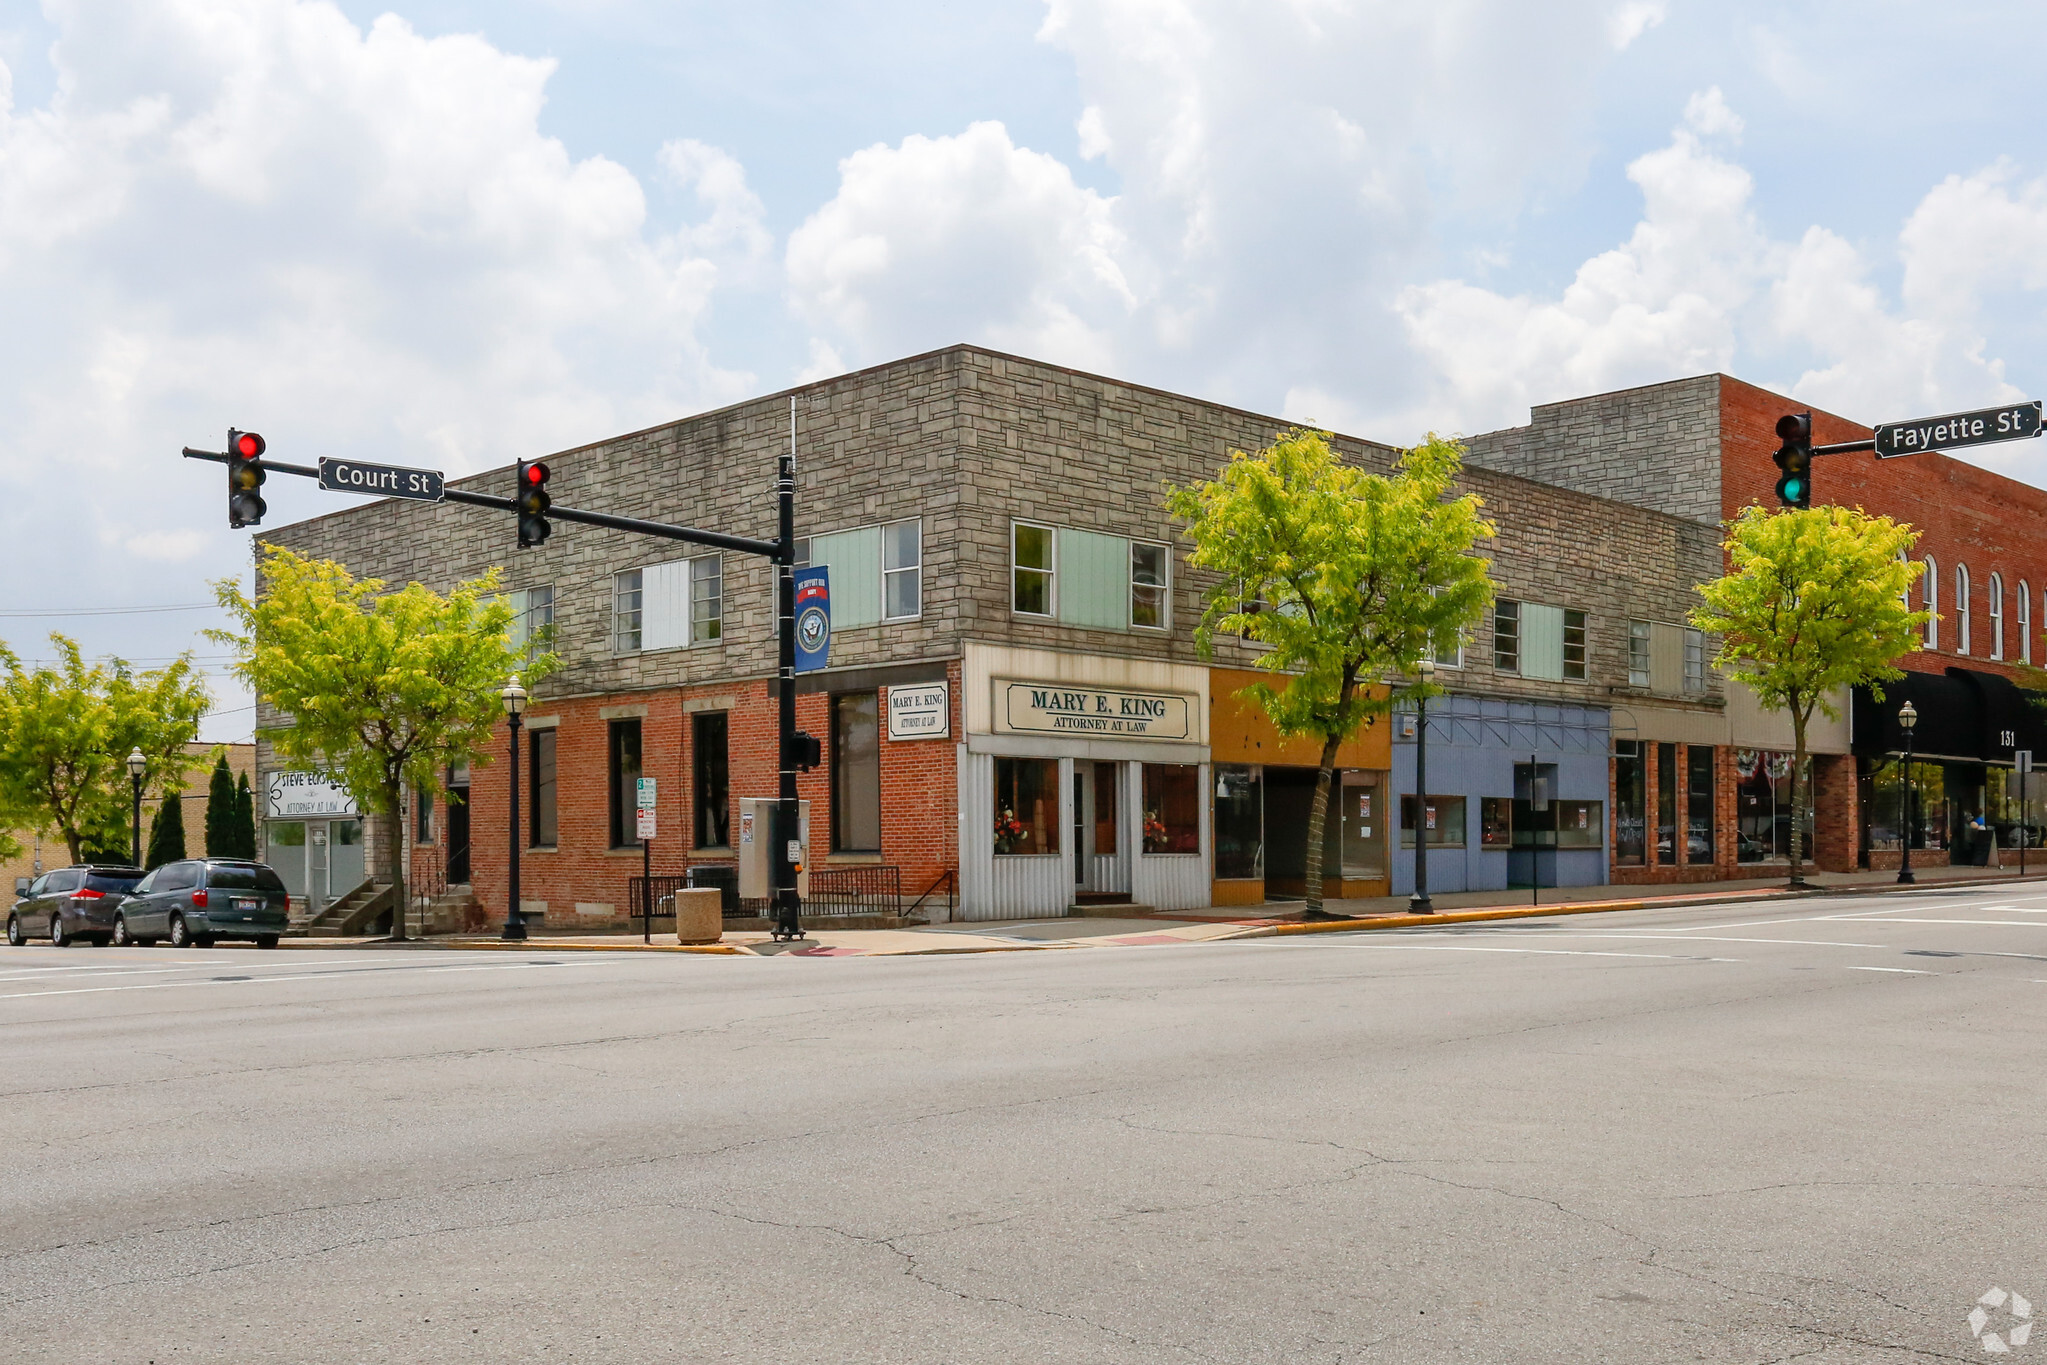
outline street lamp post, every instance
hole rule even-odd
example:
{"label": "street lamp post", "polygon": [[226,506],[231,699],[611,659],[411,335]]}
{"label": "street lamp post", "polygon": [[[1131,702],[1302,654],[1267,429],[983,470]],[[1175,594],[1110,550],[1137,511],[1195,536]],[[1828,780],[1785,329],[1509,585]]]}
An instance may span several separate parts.
{"label": "street lamp post", "polygon": [[137,747],[132,750],[125,763],[131,777],[133,798],[132,813],[132,846],[131,865],[140,868],[142,863],[141,826],[141,809],[142,793],[147,764],[147,760]]}
{"label": "street lamp post", "polygon": [[1897,719],[1905,740],[1905,758],[1904,762],[1905,788],[1903,814],[1900,822],[1902,851],[1900,868],[1896,879],[1899,884],[1915,884],[1916,880],[1911,863],[1911,840],[1916,819],[1913,804],[1912,761],[1914,730],[1918,713],[1909,699],[1900,709]]}
{"label": "street lamp post", "polygon": [[519,734],[528,695],[515,673],[500,693],[507,716],[510,739],[509,825],[510,845],[509,852],[508,911],[501,938],[507,941],[523,941],[528,937],[521,906],[520,867],[521,843],[520,813]]}
{"label": "street lamp post", "polygon": [[[1413,878],[1414,884],[1408,911],[1413,914],[1433,914],[1433,907],[1428,888],[1426,839],[1427,825],[1426,737],[1427,733],[1426,700],[1424,693],[1418,691],[1416,695],[1417,726],[1416,731],[1416,818]],[[1425,688],[1431,681],[1435,668],[1434,659],[1425,656],[1418,661],[1417,670],[1421,685]]]}

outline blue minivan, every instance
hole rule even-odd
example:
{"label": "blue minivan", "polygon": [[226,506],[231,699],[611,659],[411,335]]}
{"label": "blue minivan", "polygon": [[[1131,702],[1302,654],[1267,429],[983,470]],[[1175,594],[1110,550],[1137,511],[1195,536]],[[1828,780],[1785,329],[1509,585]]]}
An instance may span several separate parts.
{"label": "blue minivan", "polygon": [[111,934],[115,944],[148,944],[167,939],[175,947],[208,947],[222,939],[253,940],[259,948],[275,948],[288,926],[289,894],[276,872],[265,864],[240,859],[206,858],[168,863],[149,873],[116,910]]}

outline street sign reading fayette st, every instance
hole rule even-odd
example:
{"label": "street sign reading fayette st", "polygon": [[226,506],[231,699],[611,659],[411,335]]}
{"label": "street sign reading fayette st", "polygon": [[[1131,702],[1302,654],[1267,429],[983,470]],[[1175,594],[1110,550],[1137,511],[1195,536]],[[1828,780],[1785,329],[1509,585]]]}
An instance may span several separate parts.
{"label": "street sign reading fayette st", "polygon": [[368,494],[440,502],[445,498],[443,475],[439,472],[322,457],[319,462],[319,484],[324,490]]}
{"label": "street sign reading fayette st", "polygon": [[2038,437],[2042,430],[2042,403],[2038,399],[1977,411],[1875,426],[1873,440],[1876,458],[1891,458],[1932,451]]}

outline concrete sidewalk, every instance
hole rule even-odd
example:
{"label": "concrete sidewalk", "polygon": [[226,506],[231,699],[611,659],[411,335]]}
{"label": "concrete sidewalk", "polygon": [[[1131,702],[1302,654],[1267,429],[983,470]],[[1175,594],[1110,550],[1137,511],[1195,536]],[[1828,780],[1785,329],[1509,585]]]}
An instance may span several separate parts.
{"label": "concrete sidewalk", "polygon": [[[1781,876],[1686,886],[1607,886],[1543,891],[1450,893],[1433,897],[1434,915],[1410,915],[1405,896],[1325,901],[1323,921],[1304,922],[1300,900],[1249,907],[1209,907],[1127,918],[1065,917],[993,922],[963,922],[890,930],[814,928],[798,943],[775,943],[766,931],[728,932],[718,945],[643,944],[637,934],[550,934],[543,930],[521,944],[486,936],[455,936],[393,944],[384,938],[288,939],[281,946],[299,949],[397,947],[689,953],[758,956],[822,957],[932,955],[1181,945],[1244,938],[1673,907],[1902,890],[1894,872],[1810,873],[1804,892],[1790,891]],[[1940,866],[1923,872],[1915,888],[2047,880],[2047,872],[2018,876],[2015,869]]]}

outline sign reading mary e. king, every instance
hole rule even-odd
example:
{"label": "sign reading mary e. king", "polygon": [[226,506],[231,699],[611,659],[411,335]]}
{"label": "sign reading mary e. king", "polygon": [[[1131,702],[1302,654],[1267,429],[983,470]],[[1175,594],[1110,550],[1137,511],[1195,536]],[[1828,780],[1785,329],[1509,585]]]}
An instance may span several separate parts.
{"label": "sign reading mary e. king", "polygon": [[1185,694],[1098,688],[1071,685],[1005,681],[997,683],[997,717],[1002,727],[1012,731],[1084,737],[1184,741],[1191,738],[1192,699]]}
{"label": "sign reading mary e. king", "polygon": [[355,798],[327,774],[314,772],[274,771],[267,774],[266,809],[268,818],[278,819],[313,816],[357,816],[359,812]]}

